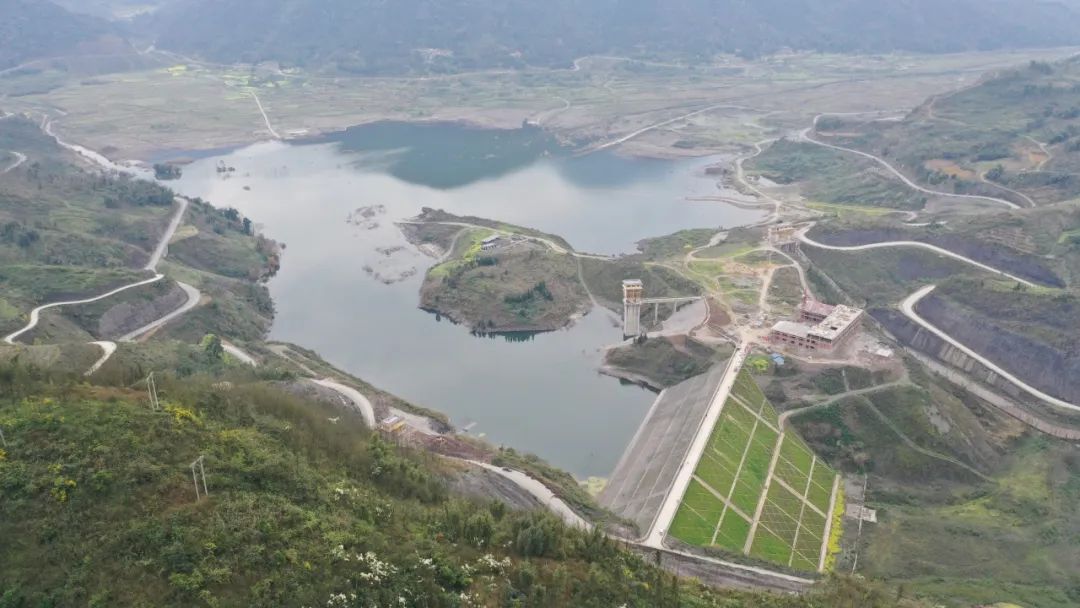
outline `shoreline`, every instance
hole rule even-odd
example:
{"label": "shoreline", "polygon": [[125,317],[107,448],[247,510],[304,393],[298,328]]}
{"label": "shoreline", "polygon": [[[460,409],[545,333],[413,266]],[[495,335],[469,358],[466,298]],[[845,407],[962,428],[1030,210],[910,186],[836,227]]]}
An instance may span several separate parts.
{"label": "shoreline", "polygon": [[[541,125],[507,127],[503,121],[488,121],[471,118],[421,119],[415,120],[392,117],[380,117],[347,125],[309,130],[302,134],[290,136],[287,132],[282,138],[262,137],[226,137],[205,148],[173,147],[167,141],[163,147],[132,148],[130,154],[122,154],[122,149],[101,156],[113,163],[135,162],[150,165],[157,163],[172,163],[197,160],[228,154],[247,147],[263,143],[280,142],[289,145],[312,145],[335,143],[332,138],[343,135],[351,129],[362,128],[380,124],[396,124],[416,126],[455,126],[484,131],[513,131],[525,128],[533,128],[548,134],[555,138],[569,155],[581,154],[583,150],[568,146],[564,131],[551,129]],[[701,159],[731,152],[730,148],[720,148],[680,149],[657,145],[635,146],[631,140],[621,145],[602,151],[631,159],[665,161]]]}

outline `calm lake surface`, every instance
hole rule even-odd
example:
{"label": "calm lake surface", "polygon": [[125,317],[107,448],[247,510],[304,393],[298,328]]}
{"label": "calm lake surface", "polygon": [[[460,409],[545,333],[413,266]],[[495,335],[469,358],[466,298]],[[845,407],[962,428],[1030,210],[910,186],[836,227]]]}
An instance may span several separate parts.
{"label": "calm lake surface", "polygon": [[[269,286],[278,310],[271,337],[311,347],[334,364],[411,402],[449,414],[455,424],[494,442],[536,454],[582,478],[609,475],[655,395],[598,374],[602,347],[622,339],[613,315],[597,309],[568,330],[539,335],[525,343],[478,336],[417,309],[419,284],[432,261],[407,244],[393,223],[431,207],[533,227],[565,237],[577,250],[599,253],[633,252],[637,240],[695,227],[730,227],[756,221],[762,214],[717,203],[687,202],[684,197],[717,193],[714,180],[703,177],[703,168],[717,159],[686,161],[631,160],[606,153],[572,158],[537,131],[492,132],[447,125],[418,126],[386,124],[353,129],[319,142],[300,144],[266,143],[195,161],[172,186],[186,195],[203,197],[219,207],[235,206],[271,237],[286,244],[282,270]],[[222,175],[216,169],[221,163],[236,170]],[[374,208],[366,214],[354,213],[359,208]]]}

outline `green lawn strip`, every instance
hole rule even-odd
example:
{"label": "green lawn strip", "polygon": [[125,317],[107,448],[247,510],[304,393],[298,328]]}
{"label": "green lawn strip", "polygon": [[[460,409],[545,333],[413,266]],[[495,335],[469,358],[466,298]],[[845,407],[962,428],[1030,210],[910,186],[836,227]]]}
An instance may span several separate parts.
{"label": "green lawn strip", "polygon": [[817,572],[819,556],[812,557],[808,557],[796,550],[793,554],[790,567],[795,569],[810,572]]}
{"label": "green lawn strip", "polygon": [[740,420],[730,415],[723,415],[714,428],[710,437],[710,445],[715,446],[718,451],[727,453],[729,449],[736,449],[740,452],[754,426],[754,420]]}
{"label": "green lawn strip", "polygon": [[763,425],[759,425],[747,451],[735,490],[731,498],[731,502],[745,513],[752,514],[755,510],[765,483],[773,449],[779,436],[774,432]]}
{"label": "green lawn strip", "polygon": [[781,457],[801,471],[804,477],[809,476],[811,469],[811,465],[814,457],[812,452],[802,441],[797,435],[789,434],[785,441],[781,451]]}
{"label": "green lawn strip", "polygon": [[759,526],[751,547],[750,556],[757,557],[772,562],[780,564],[787,564],[791,555],[791,547],[774,534]]}
{"label": "green lawn strip", "polygon": [[737,378],[732,389],[733,393],[749,404],[758,403],[765,399],[761,390],[757,385],[752,376],[744,369]]}
{"label": "green lawn strip", "polygon": [[826,519],[808,508],[803,511],[799,534],[795,547],[796,554],[800,554],[813,561],[813,567],[816,569],[820,554]]}
{"label": "green lawn strip", "polygon": [[[782,515],[781,522],[792,525],[791,539],[794,543],[794,525],[798,522],[803,500],[777,483],[770,486],[762,516],[762,523],[766,523],[777,516]],[[775,533],[782,534],[781,530],[769,526]],[[766,517],[767,512],[770,516]]]}
{"label": "green lawn strip", "polygon": [[735,552],[741,552],[743,548],[750,529],[750,523],[733,511],[729,509],[725,514],[717,532],[715,545],[720,546]]}
{"label": "green lawn strip", "polygon": [[773,472],[774,478],[781,480],[797,490],[803,490],[806,486],[809,475],[792,464],[781,455]]}
{"label": "green lawn strip", "polygon": [[735,399],[729,399],[724,408],[724,416],[732,419],[736,421],[741,425],[748,430],[752,427],[756,418],[753,412],[742,405]]}
{"label": "green lawn strip", "polygon": [[704,546],[709,544],[723,508],[723,503],[718,499],[706,488],[696,480],[692,479],[671,527],[671,532],[675,537],[691,544]]}
{"label": "green lawn strip", "polygon": [[745,513],[752,515],[756,510],[761,494],[763,488],[761,483],[751,483],[740,477],[740,480],[736,483],[730,500],[733,505]]}
{"label": "green lawn strip", "polygon": [[779,428],[779,417],[776,411],[770,403],[762,396],[760,403],[762,404],[761,408],[759,411],[759,416],[776,428]]}
{"label": "green lawn strip", "polygon": [[700,462],[695,471],[696,476],[706,485],[722,496],[726,496],[730,490],[734,477],[735,471],[712,457],[710,454],[706,453]]}
{"label": "green lawn strip", "polygon": [[773,452],[779,439],[779,434],[765,426],[759,425],[752,440],[740,477],[758,480],[762,486],[766,479]]}
{"label": "green lawn strip", "polygon": [[836,475],[835,471],[827,467],[820,460],[814,470],[809,492],[808,497],[811,503],[823,512],[827,512],[832,492],[833,483]]}

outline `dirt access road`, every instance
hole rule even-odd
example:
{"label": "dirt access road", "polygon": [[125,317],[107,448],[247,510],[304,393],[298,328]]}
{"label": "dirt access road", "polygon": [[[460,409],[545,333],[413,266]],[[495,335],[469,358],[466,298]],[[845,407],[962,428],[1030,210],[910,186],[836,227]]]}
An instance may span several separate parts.
{"label": "dirt access road", "polygon": [[892,165],[883,159],[870,153],[823,142],[812,137],[811,133],[815,131],[821,118],[828,116],[851,115],[851,114],[826,113],[815,116],[813,126],[803,130],[800,134],[801,140],[809,143],[842,152],[853,154],[869,159],[880,165],[910,188],[923,193],[937,196],[970,200],[981,200],[1005,206],[1012,209],[1020,209],[1019,205],[1007,200],[989,196],[958,194],[932,190],[919,185],[914,182]]}
{"label": "dirt access road", "polygon": [[[35,328],[40,321],[41,313],[50,309],[97,302],[131,289],[155,283],[165,278],[163,274],[157,272],[157,267],[167,253],[168,245],[182,221],[190,203],[187,198],[177,197],[173,200],[178,207],[164,231],[143,269],[155,273],[153,277],[125,285],[98,296],[83,299],[48,303],[32,309],[27,325],[3,338],[3,342],[14,346],[19,337]],[[194,287],[178,281],[179,285],[187,296],[187,301],[177,309],[133,332],[121,338],[121,341],[130,341],[160,327],[195,307],[201,299],[201,293]],[[46,118],[42,124],[43,131],[52,137],[61,147],[70,150],[106,170],[132,174],[130,170],[113,163],[100,154],[82,147],[64,142],[51,131],[51,124]],[[90,343],[102,349],[103,355],[84,374],[88,376],[98,371],[116,351],[117,345],[110,341],[98,341]]]}

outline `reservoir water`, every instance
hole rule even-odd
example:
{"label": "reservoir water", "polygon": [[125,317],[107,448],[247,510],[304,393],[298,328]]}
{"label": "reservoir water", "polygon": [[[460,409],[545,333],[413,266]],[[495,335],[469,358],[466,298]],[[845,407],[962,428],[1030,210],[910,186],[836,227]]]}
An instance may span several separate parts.
{"label": "reservoir water", "polygon": [[715,181],[704,177],[703,168],[716,160],[666,161],[628,159],[609,154],[571,157],[537,131],[491,132],[450,125],[383,125],[357,128],[319,142],[299,144],[265,143],[194,161],[173,186],[185,195],[201,197],[220,207],[234,207],[253,220],[266,235],[286,244],[282,268],[269,285],[278,311],[270,337],[311,347],[332,363],[411,402],[448,414],[454,423],[499,444],[534,453],[582,478],[609,475],[655,395],[597,373],[603,347],[622,339],[612,315],[596,310],[567,330],[543,334],[524,342],[479,337],[417,309],[419,285],[432,260],[408,245],[392,222],[416,215],[425,206],[537,228],[566,238],[577,250],[598,253],[632,253],[637,240],[695,227],[730,227],[758,220],[762,214],[717,203],[689,202],[685,198],[716,193]]}

